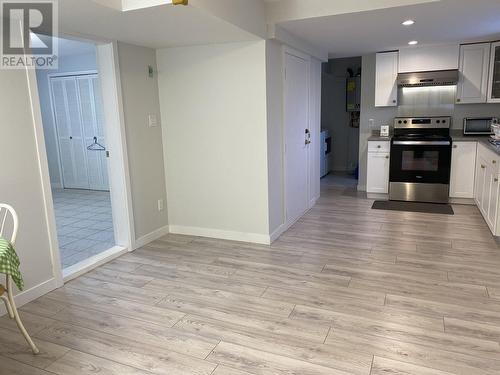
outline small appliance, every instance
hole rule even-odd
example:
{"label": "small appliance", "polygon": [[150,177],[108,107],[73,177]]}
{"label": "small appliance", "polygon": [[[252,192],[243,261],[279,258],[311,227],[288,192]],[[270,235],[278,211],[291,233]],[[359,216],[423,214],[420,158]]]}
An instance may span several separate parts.
{"label": "small appliance", "polygon": [[475,118],[464,118],[463,127],[463,135],[489,135],[493,134],[492,125],[498,123],[498,119],[494,117],[479,117]]}

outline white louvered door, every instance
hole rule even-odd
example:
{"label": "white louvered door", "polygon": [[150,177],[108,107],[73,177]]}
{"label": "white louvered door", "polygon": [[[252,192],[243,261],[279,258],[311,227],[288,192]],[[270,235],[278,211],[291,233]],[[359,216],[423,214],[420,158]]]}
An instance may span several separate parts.
{"label": "white louvered door", "polygon": [[87,151],[87,146],[92,145],[96,136],[99,143],[105,146],[102,115],[102,107],[97,74],[91,75],[56,77],[51,77],[51,89],[53,109],[59,146],[59,154],[64,188],[102,190],[109,190],[105,151]]}
{"label": "white louvered door", "polygon": [[[98,76],[84,76],[76,78],[80,98],[83,132],[86,146],[91,145],[96,140],[101,145],[106,146],[103,128],[101,101],[99,87]],[[108,178],[105,152],[101,151],[89,150],[85,147],[87,162],[89,188],[93,190],[108,190]]]}

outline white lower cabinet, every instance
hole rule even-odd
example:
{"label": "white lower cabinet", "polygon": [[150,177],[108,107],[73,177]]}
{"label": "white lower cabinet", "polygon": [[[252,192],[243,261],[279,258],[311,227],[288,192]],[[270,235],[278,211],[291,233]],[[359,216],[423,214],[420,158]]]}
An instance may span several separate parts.
{"label": "white lower cabinet", "polygon": [[470,199],[474,198],[474,192],[475,186],[474,182],[475,178],[476,159],[477,149],[477,142],[453,142],[450,185],[450,197],[455,198],[466,198]]}
{"label": "white lower cabinet", "polygon": [[369,141],[368,144],[367,179],[367,193],[373,193],[388,194],[389,190],[390,151],[390,141],[385,141],[381,142]]}
{"label": "white lower cabinet", "polygon": [[499,170],[500,156],[482,144],[480,142],[477,147],[477,160],[476,173],[475,192],[474,197],[476,204],[495,237],[500,235],[500,224],[498,218],[500,189],[499,191],[499,181],[500,175]]}

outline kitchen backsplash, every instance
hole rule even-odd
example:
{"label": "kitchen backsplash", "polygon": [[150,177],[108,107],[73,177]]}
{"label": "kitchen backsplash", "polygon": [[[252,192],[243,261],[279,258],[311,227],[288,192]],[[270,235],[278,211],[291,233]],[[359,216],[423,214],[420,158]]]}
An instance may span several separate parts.
{"label": "kitchen backsplash", "polygon": [[455,104],[456,90],[456,86],[440,86],[438,87],[430,87],[400,88],[398,92],[399,105],[397,109],[397,117],[404,117],[435,116],[449,116],[453,117],[453,122],[452,127],[460,130],[463,126],[463,119],[467,117],[500,117],[500,104]]}

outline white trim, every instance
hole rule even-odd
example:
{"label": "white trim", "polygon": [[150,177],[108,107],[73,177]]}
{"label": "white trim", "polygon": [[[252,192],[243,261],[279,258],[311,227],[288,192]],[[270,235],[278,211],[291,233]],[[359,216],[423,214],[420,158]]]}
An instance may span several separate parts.
{"label": "white trim", "polygon": [[132,249],[134,250],[146,245],[168,234],[170,229],[168,225],[167,225],[139,238],[135,240],[135,241],[134,245]]}
{"label": "white trim", "polygon": [[63,285],[59,246],[57,237],[55,213],[53,203],[51,185],[45,141],[40,101],[39,99],[36,70],[32,69],[27,69],[27,77],[29,94],[34,126],[35,138],[41,180],[45,217],[49,241],[53,273],[53,280],[55,280],[54,289]]}
{"label": "white trim", "polygon": [[121,256],[129,251],[128,248],[124,248],[119,246],[115,246],[107,250],[92,257],[86,259],[78,263],[63,270],[63,279],[65,283],[74,279],[104,264],[108,262]]}
{"label": "white trim", "polygon": [[194,227],[172,225],[168,228],[170,228],[170,233],[203,237],[214,238],[228,240],[261,244],[269,245],[271,242],[270,236],[265,234],[251,233],[221,230],[217,229]]}
{"label": "white trim", "polygon": [[[62,282],[60,286],[56,278],[52,278],[18,294],[14,297],[16,304],[18,308],[50,292],[55,289],[59,288],[62,284]],[[0,304],[0,317],[6,314],[5,304]]]}
{"label": "white trim", "polygon": [[128,159],[124,113],[117,45],[117,42],[97,46],[97,61],[100,77],[101,93],[105,118],[104,131],[111,155],[107,162],[109,182],[111,193],[115,240],[117,245],[132,249],[135,239],[135,232],[131,191],[130,173]]}

